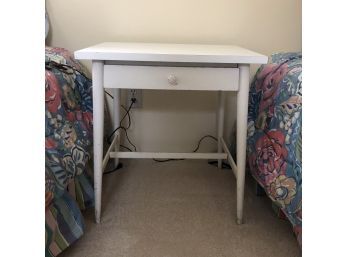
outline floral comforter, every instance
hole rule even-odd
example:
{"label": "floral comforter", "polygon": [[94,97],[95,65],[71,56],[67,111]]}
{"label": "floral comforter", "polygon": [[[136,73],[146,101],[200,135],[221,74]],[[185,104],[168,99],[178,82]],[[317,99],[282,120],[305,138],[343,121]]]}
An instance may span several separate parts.
{"label": "floral comforter", "polygon": [[66,49],[46,47],[45,52],[46,69],[45,74],[45,234],[46,256],[55,256],[74,242],[84,233],[84,221],[80,210],[94,205],[94,197],[92,183],[86,171],[88,161],[90,157],[92,140],[92,110],[91,83],[80,65]]}
{"label": "floral comforter", "polygon": [[249,167],[253,176],[264,189],[268,195],[282,210],[292,224],[299,243],[301,246],[302,234],[302,55],[299,53],[285,53],[272,55],[270,64],[261,66],[255,76],[250,89],[249,100],[248,125],[248,139],[247,146]]}

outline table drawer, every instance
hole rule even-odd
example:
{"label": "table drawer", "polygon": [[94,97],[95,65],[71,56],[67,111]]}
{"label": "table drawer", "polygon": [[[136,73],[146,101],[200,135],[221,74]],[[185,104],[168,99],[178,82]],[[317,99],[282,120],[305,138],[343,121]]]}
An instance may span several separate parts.
{"label": "table drawer", "polygon": [[211,90],[234,91],[238,90],[239,78],[239,68],[222,68],[200,67],[173,67],[151,66],[114,65],[104,65],[104,84],[106,88],[123,88],[146,89],[180,90]]}

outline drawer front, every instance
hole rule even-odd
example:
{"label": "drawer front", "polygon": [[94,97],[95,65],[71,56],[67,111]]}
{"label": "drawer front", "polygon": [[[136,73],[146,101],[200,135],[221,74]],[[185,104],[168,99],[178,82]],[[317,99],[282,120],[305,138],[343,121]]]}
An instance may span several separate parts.
{"label": "drawer front", "polygon": [[237,68],[184,67],[172,67],[150,66],[139,66],[117,65],[104,65],[104,84],[106,88],[123,88],[146,89],[179,90],[208,90],[237,91],[239,82],[239,69]]}

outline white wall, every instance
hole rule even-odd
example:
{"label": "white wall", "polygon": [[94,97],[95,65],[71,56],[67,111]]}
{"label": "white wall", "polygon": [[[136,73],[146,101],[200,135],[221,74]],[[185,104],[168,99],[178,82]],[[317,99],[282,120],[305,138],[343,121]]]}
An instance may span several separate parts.
{"label": "white wall", "polygon": [[[189,43],[236,44],[267,55],[281,51],[301,51],[301,0],[100,0],[96,1],[76,0],[46,0],[46,7],[50,18],[51,30],[47,41],[48,45],[64,47],[72,51],[105,41],[165,42],[176,43]],[[170,151],[190,151],[195,147],[198,140],[203,135],[216,133],[216,120],[215,111],[217,100],[217,94],[206,92],[183,92],[145,91],[143,101],[143,109],[132,111],[133,125],[129,134],[134,140],[139,149],[153,151],[163,149]],[[235,96],[231,93],[226,108],[228,109],[225,126],[226,130],[231,130],[235,115]],[[203,146],[203,150],[214,150],[214,145],[207,142]],[[254,73],[257,67],[253,65],[252,72]],[[231,133],[225,132],[228,139]],[[88,68],[91,64],[85,63]]]}

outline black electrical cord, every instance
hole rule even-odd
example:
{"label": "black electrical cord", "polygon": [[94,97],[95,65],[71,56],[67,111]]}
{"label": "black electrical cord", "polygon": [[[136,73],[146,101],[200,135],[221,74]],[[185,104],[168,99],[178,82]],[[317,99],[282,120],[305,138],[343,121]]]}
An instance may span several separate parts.
{"label": "black electrical cord", "polygon": [[[49,60],[45,62],[45,69],[50,70],[54,68],[66,74],[71,75],[72,75],[77,72],[78,73],[84,77],[84,78],[90,82],[93,81],[85,75],[85,74],[74,67],[70,65],[58,63],[54,61],[50,60]],[[68,68],[69,69],[73,70],[73,72],[68,72]]]}
{"label": "black electrical cord", "polygon": [[104,91],[107,95],[113,99],[115,98],[110,94],[110,93],[105,90]]}
{"label": "black electrical cord", "polygon": [[203,139],[207,138],[211,138],[215,140],[216,142],[217,140],[217,138],[213,136],[209,135],[205,135],[207,136],[203,136],[199,141],[197,146],[193,152],[197,152]]}
{"label": "black electrical cord", "polygon": [[128,150],[129,152],[133,152],[131,149],[126,146],[122,145],[119,146],[121,147]]}
{"label": "black electrical cord", "polygon": [[128,136],[127,129],[125,127],[121,126],[117,127],[119,128],[116,128],[107,140],[109,144],[111,144],[110,140],[113,134],[119,130],[119,129],[123,129],[124,131],[128,142],[133,146],[134,150],[134,151],[138,151],[137,150],[136,146],[132,143]]}
{"label": "black electrical cord", "polygon": [[[125,128],[121,126],[114,130],[109,137],[108,142],[110,145],[111,143],[109,142],[113,134],[119,129],[123,129],[125,130],[127,139],[130,144],[136,149],[135,145],[130,141],[127,134],[127,130],[130,126],[131,124],[131,120],[129,112],[134,102],[133,101],[128,109],[128,111],[122,104],[121,106],[126,112],[126,113],[121,120],[120,123],[121,124],[125,117],[128,116],[128,124],[127,128]],[[217,138],[211,135],[206,135],[201,138],[200,139],[198,143],[196,148],[192,152],[196,152],[199,150],[201,142],[206,138],[211,138],[217,141]],[[157,159],[153,158],[153,161],[158,162],[164,162],[175,161],[186,160],[182,158],[178,159],[171,159],[173,158],[167,159]],[[230,165],[223,162],[222,163],[223,168],[227,168],[231,169]],[[123,145],[120,145],[120,147],[124,148],[131,152],[133,152],[131,149]],[[212,165],[218,164],[217,163],[217,161],[209,161],[208,163]],[[113,99],[114,98],[111,94],[106,91],[105,92],[106,94]],[[112,172],[111,170],[110,172],[106,172],[108,173]]]}
{"label": "black electrical cord", "polygon": [[128,125],[126,129],[129,129],[131,125],[131,120],[129,112],[134,102],[132,102],[128,110],[123,106],[121,104],[121,106],[126,112],[126,113],[122,119],[121,118],[120,124],[122,124],[122,121],[126,118],[124,117],[128,116]]}
{"label": "black electrical cord", "polygon": [[[136,147],[130,140],[128,136],[127,130],[131,125],[131,120],[130,113],[129,113],[135,101],[135,99],[132,99],[132,102],[128,109],[126,109],[123,105],[119,105],[125,110],[126,113],[125,114],[120,121],[120,126],[115,129],[109,136],[107,139],[107,142],[110,146],[111,142],[111,139],[113,135],[117,130],[122,129],[125,131],[125,134],[128,141],[135,149],[136,152]],[[104,175],[112,173],[119,169],[123,167],[122,163],[118,163],[120,164],[112,170],[104,172]],[[126,127],[124,127],[121,125],[126,116],[128,116],[128,126]],[[133,151],[128,147],[123,145],[121,145],[119,146],[123,148],[124,148],[131,152]],[[112,95],[108,92],[105,89],[104,91],[107,95],[113,99],[114,99],[113,95]]]}
{"label": "black electrical cord", "polygon": [[[110,146],[112,137],[116,132],[117,130],[122,129],[125,131],[125,134],[128,142],[133,146],[135,151],[137,150],[136,147],[131,141],[128,135],[127,130],[130,128],[131,124],[131,120],[130,113],[129,113],[132,107],[136,100],[137,99],[130,99],[132,100],[131,104],[127,110],[123,105],[119,105],[127,112],[125,114],[120,121],[119,126],[111,133],[107,139],[107,142]],[[122,163],[119,163],[119,166],[110,171],[104,172],[104,174],[109,174],[117,170],[118,169],[122,168]],[[122,126],[122,123],[126,116],[128,116],[128,126],[126,127]],[[119,146],[123,148],[124,148],[131,152],[133,151],[128,147],[123,145],[121,145]],[[105,89],[104,91],[107,95],[113,99],[114,99],[113,95],[112,95],[108,92]]]}
{"label": "black electrical cord", "polygon": [[[201,142],[206,138],[211,138],[215,140],[216,142],[217,140],[217,138],[213,136],[210,135],[206,135],[204,136],[200,139],[196,148],[192,151],[193,153],[197,152],[200,147]],[[177,161],[182,160],[186,160],[184,159],[171,159],[173,158],[168,159],[164,159],[162,160],[153,158],[154,161],[159,162]]]}
{"label": "black electrical cord", "polygon": [[[115,133],[117,131],[120,129],[123,129],[125,133],[127,140],[129,143],[129,144],[133,146],[135,151],[136,151],[137,148],[136,147],[131,141],[128,135],[127,130],[130,126],[131,125],[131,121],[129,111],[130,111],[132,107],[135,102],[136,101],[132,101],[131,105],[129,107],[126,111],[126,113],[123,117],[120,122],[120,126],[118,127],[108,136],[107,141],[110,145],[111,143],[111,139],[112,137]],[[121,124],[124,119],[128,114],[129,119],[129,123],[127,127],[128,128],[123,127]]]}
{"label": "black electrical cord", "polygon": [[[127,115],[128,117],[128,123],[127,130],[131,125],[131,120],[129,112],[132,107],[132,106],[135,102],[136,101],[132,99],[132,102],[128,110],[122,105],[120,105],[126,112],[126,113],[123,117],[120,122],[120,126],[122,122]],[[105,90],[104,91],[107,95],[113,99],[115,98],[110,94],[110,93]],[[114,133],[113,131],[112,133]]]}

